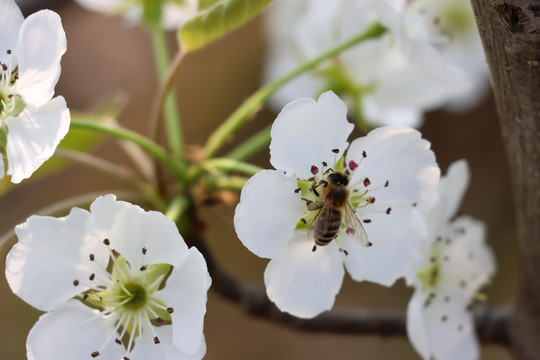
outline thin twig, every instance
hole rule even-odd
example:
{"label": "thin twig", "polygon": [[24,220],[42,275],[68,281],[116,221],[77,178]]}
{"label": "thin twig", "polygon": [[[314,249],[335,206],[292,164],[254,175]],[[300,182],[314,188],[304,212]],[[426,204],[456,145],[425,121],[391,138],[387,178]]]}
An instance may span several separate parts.
{"label": "thin twig", "polygon": [[[336,309],[322,314],[312,319],[301,319],[282,312],[269,300],[263,287],[251,284],[247,285],[243,284],[219,265],[201,236],[196,235],[189,238],[190,244],[196,247],[205,257],[212,280],[212,288],[223,297],[237,304],[247,313],[253,316],[265,319],[297,330],[306,332],[380,336],[386,337],[395,336],[406,336],[406,315],[404,311],[355,309]],[[476,327],[479,338],[482,343],[494,343],[507,346],[509,342],[508,329],[508,315],[506,311],[481,305],[475,312],[475,319]]]}

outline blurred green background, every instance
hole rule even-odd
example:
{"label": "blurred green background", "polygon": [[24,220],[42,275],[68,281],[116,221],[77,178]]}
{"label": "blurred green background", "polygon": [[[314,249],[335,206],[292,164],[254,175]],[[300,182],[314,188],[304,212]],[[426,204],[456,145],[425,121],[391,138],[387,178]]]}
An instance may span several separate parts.
{"label": "blurred green background", "polygon": [[[50,8],[61,15],[68,40],[68,50],[62,61],[63,69],[56,91],[65,97],[71,109],[84,110],[117,91],[124,91],[130,101],[118,119],[124,126],[142,133],[147,131],[147,121],[157,89],[150,38],[142,29],[128,26],[121,18],[114,18],[86,11],[70,1],[42,1],[22,1],[26,15],[40,8]],[[515,225],[508,167],[491,95],[476,109],[466,114],[430,113],[421,131],[432,144],[442,171],[455,159],[466,158],[471,166],[472,180],[461,211],[487,222],[489,243],[494,247],[498,264],[498,273],[491,287],[487,289],[489,303],[502,306],[511,304],[518,284]],[[210,290],[205,327],[205,333],[208,349],[205,359],[292,359],[420,359],[405,338],[383,338],[300,333],[277,324],[249,317],[237,306]],[[189,58],[178,79],[177,90],[187,143],[203,144],[209,132],[258,87],[265,51],[260,17],[236,32]],[[31,181],[24,181],[0,198],[0,233],[5,233],[45,206],[77,194],[93,192],[109,193],[130,188],[129,184],[79,165],[74,165],[56,174]],[[219,261],[236,276],[246,282],[262,283],[266,261],[251,254],[236,238],[232,222],[233,206],[219,205],[202,209],[202,216],[206,223],[207,239]],[[22,360],[26,358],[25,341],[28,332],[40,314],[13,295],[2,275],[0,282],[0,358],[4,360]],[[337,297],[336,306],[388,309],[405,309],[411,292],[401,281],[390,289],[367,283],[356,283],[346,277],[341,293]],[[116,163],[130,166],[130,162],[117,145],[109,139],[98,147],[96,154]],[[256,118],[238,133],[237,140],[270,123],[276,115],[264,108]],[[482,359],[511,359],[504,348],[491,345],[483,348]],[[256,157],[256,164],[269,168],[268,152],[264,151]],[[13,238],[6,247],[0,250],[2,267],[10,247],[16,242]],[[170,44],[175,47],[175,36],[170,33]]]}

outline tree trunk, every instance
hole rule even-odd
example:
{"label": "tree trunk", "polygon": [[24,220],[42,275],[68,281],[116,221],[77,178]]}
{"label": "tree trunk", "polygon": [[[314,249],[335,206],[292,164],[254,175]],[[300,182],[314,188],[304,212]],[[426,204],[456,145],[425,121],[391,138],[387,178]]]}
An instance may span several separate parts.
{"label": "tree trunk", "polygon": [[519,243],[520,285],[511,322],[512,326],[510,334],[512,350],[517,359],[540,359],[540,134],[539,130],[540,116],[540,0],[472,0],[473,5],[491,73],[494,93],[503,136],[505,142],[513,184]]}

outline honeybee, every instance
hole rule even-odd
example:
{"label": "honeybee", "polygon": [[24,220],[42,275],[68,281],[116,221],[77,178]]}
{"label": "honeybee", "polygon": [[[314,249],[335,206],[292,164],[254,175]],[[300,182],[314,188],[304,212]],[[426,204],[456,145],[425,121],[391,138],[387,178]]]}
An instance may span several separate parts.
{"label": "honeybee", "polygon": [[[312,191],[318,196],[324,200],[310,226],[308,232],[308,238],[315,241],[313,249],[314,252],[318,246],[324,246],[328,244],[337,237],[339,231],[342,225],[344,225],[346,233],[354,237],[363,246],[367,247],[372,245],[369,241],[367,234],[362,224],[356,215],[348,200],[350,191],[346,188],[349,182],[349,176],[345,173],[332,171],[326,176],[326,180],[322,180],[317,184],[312,184]],[[316,188],[322,185],[322,189],[319,193]]]}

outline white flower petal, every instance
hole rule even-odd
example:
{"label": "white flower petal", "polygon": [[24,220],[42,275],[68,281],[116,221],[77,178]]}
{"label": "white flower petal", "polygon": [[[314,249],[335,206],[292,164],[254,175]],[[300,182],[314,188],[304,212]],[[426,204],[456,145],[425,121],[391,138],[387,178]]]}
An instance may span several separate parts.
{"label": "white flower petal", "polygon": [[4,162],[3,157],[0,157],[0,179],[2,179],[4,177],[5,173],[5,166]]}
{"label": "white flower petal", "polygon": [[[417,202],[423,197],[432,194],[436,189],[440,175],[440,171],[436,163],[434,154],[430,149],[430,143],[422,138],[420,132],[404,126],[388,126],[373,130],[367,136],[357,139],[352,142],[347,154],[347,162],[353,160],[360,164],[359,168],[351,175],[351,185],[355,183],[361,184],[366,177],[370,179],[371,187],[382,187],[387,180],[390,185],[373,193],[377,198],[389,203],[413,204]],[[362,158],[364,150],[367,158]]]}
{"label": "white flower petal", "polygon": [[352,278],[357,281],[367,280],[387,286],[391,285],[399,278],[408,274],[415,265],[421,258],[416,246],[420,238],[425,235],[425,224],[419,213],[411,206],[393,206],[390,216],[382,212],[363,215],[357,211],[360,220],[365,219],[368,215],[371,222],[363,224],[368,236],[369,240],[373,245],[369,247],[361,247],[349,236],[340,236],[344,249],[348,251],[348,256],[345,257],[345,265]]}
{"label": "white flower petal", "polygon": [[196,354],[190,355],[184,353],[174,346],[172,338],[173,334],[172,326],[164,326],[154,327],[153,330],[160,341],[160,344],[155,344],[153,338],[153,333],[148,328],[143,328],[143,333],[147,334],[137,339],[137,342],[133,351],[129,355],[130,360],[199,360],[203,358],[206,352],[206,346],[204,338]]}
{"label": "white flower petal", "polygon": [[126,355],[123,347],[116,344],[113,339],[109,339],[109,335],[114,331],[114,319],[102,317],[97,310],[93,310],[76,300],[71,300],[52,311],[41,316],[30,332],[27,341],[27,356],[29,360],[53,359],[58,360],[92,359],[91,354],[98,350],[100,359],[121,359]]}
{"label": "white flower petal", "polygon": [[8,117],[5,121],[8,128],[7,143],[8,175],[12,175],[12,182],[17,183],[27,178],[47,160],[53,155],[56,148],[69,129],[70,119],[70,115],[63,97],[57,96],[35,111],[31,110],[27,107],[18,117]]}
{"label": "white flower petal", "polygon": [[21,96],[25,103],[34,107],[40,107],[50,100],[54,94],[54,88],[61,72],[60,63],[61,56],[65,53],[67,44],[66,38],[59,15],[52,11],[43,10],[29,16],[24,22],[21,28],[17,53],[19,64],[20,79],[16,82],[17,94]]}
{"label": "white flower petal", "polygon": [[493,254],[491,249],[485,242],[486,234],[485,225],[481,222],[467,216],[461,216],[452,222],[450,226],[450,232],[456,234],[456,237],[447,245],[442,255],[445,259],[441,264],[441,273],[450,275],[453,279],[458,279],[466,289],[470,297],[476,293],[490,278],[494,274],[496,266]]}
{"label": "white flower petal", "polygon": [[156,294],[156,298],[158,298],[165,303],[167,307],[172,307],[175,311],[171,314],[172,320],[172,341],[177,349],[187,354],[197,354],[201,348],[203,340],[203,322],[206,311],[207,294],[211,281],[204,258],[196,248],[190,248],[188,257],[181,267],[175,267],[170,277],[168,278],[166,287]]}
{"label": "white flower petal", "polygon": [[306,211],[306,206],[299,193],[294,192],[298,186],[296,178],[285,176],[282,172],[273,170],[263,170],[258,173],[248,180],[242,189],[240,201],[235,211],[234,222],[237,235],[244,245],[251,251],[258,256],[266,258],[273,258],[282,252],[292,235],[300,218]]}
{"label": "white flower petal", "polygon": [[335,298],[341,287],[344,274],[343,261],[344,253],[339,251],[337,243],[332,242],[326,246],[320,246],[313,252],[313,242],[308,240],[306,232],[297,231],[294,236],[292,241],[282,254],[270,261],[266,269],[264,277],[268,296],[277,306],[281,310],[301,318],[311,318],[323,312],[332,308]]}
{"label": "white flower petal", "polygon": [[[276,169],[284,170],[289,176],[294,173],[298,178],[305,179],[312,177],[311,165],[320,166],[323,161],[331,164],[342,155],[348,144],[347,139],[354,126],[347,121],[347,106],[332,91],[321,94],[318,101],[307,98],[296,100],[285,106],[276,119],[272,127],[271,134],[272,140],[270,145],[271,163]],[[339,149],[338,153],[332,153],[333,149]]]}
{"label": "white flower petal", "polygon": [[[138,269],[144,265],[157,264],[169,264],[175,266],[181,266],[188,256],[188,249],[175,224],[161,213],[154,211],[147,212],[135,205],[121,201],[117,201],[115,195],[108,195],[97,198],[91,206],[92,217],[89,227],[99,239],[109,239],[111,248],[115,250],[125,257],[132,269]],[[146,254],[143,254],[142,248],[146,248]]]}
{"label": "white flower petal", "polygon": [[78,4],[92,11],[106,13],[111,13],[121,5],[125,0],[75,0]]}
{"label": "white flower petal", "polygon": [[[6,277],[13,292],[31,305],[43,311],[49,311],[70,298],[89,289],[89,283],[88,278],[90,274],[99,272],[99,267],[105,268],[109,260],[109,254],[106,248],[95,239],[86,235],[86,225],[90,214],[85,210],[74,208],[67,217],[59,218],[32,216],[23,224],[16,227],[15,231],[19,239],[8,255],[6,265]],[[95,262],[89,259],[90,254],[94,254]],[[79,280],[80,284],[74,287],[74,280]]]}
{"label": "white flower petal", "polygon": [[7,50],[15,50],[17,44],[20,28],[24,20],[24,18],[19,8],[13,0],[1,0],[0,5],[0,62],[4,63],[8,63],[8,56],[6,53]]}
{"label": "white flower petal", "polygon": [[425,307],[426,301],[429,295],[417,289],[409,303],[407,313],[407,331],[409,339],[415,348],[424,360],[429,360],[433,358],[437,360],[474,360],[479,358],[479,349],[471,315],[466,310],[467,304],[458,301],[450,296],[445,300],[446,296],[439,294]]}

